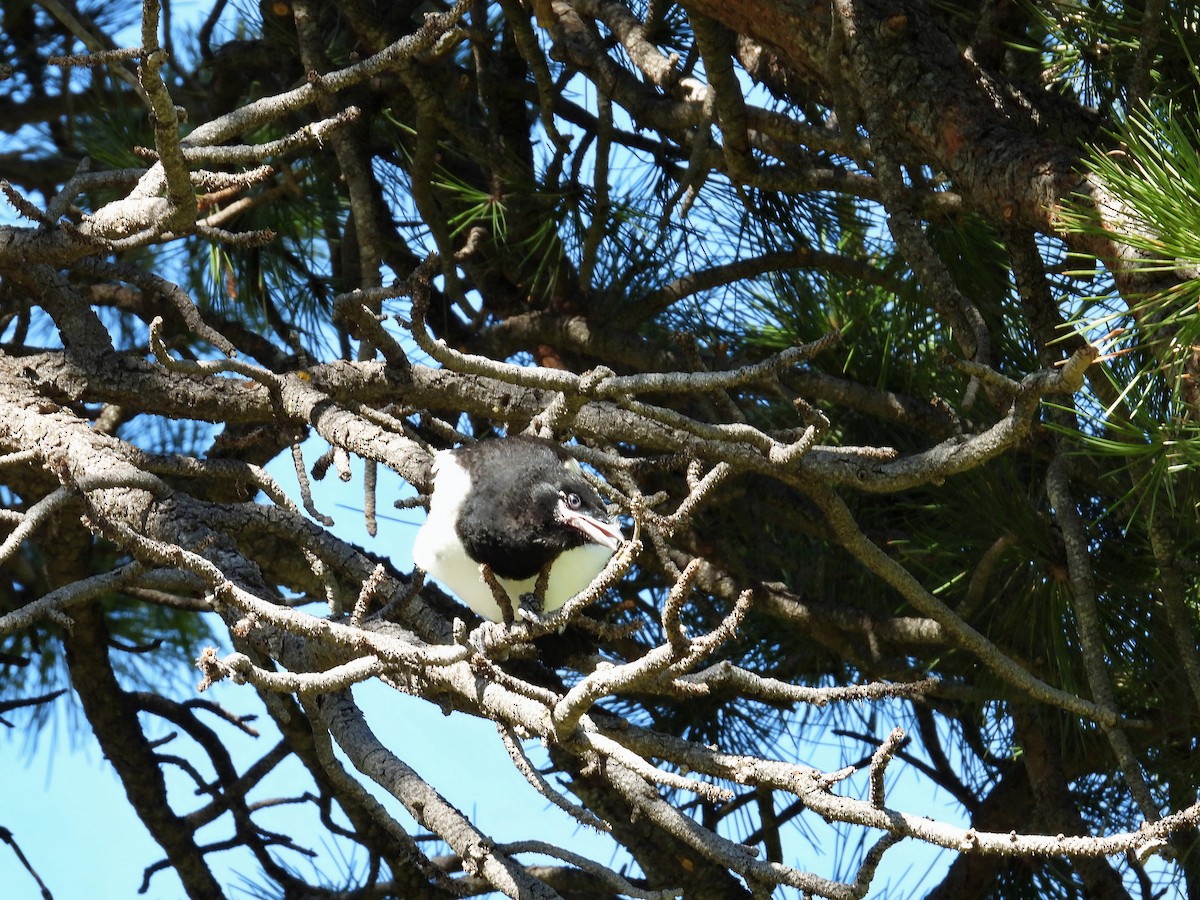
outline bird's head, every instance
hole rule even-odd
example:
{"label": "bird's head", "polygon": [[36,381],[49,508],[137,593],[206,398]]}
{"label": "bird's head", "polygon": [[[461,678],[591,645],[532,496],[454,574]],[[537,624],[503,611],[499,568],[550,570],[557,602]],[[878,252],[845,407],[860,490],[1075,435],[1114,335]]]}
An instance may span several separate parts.
{"label": "bird's head", "polygon": [[544,472],[544,477],[534,485],[531,508],[535,511],[538,527],[547,543],[566,549],[590,543],[596,543],[615,551],[623,538],[620,528],[609,516],[602,500],[573,459],[568,458]]}
{"label": "bird's head", "polygon": [[[619,526],[608,514],[602,500],[577,463],[561,445],[533,437],[519,436],[482,441],[439,457],[430,521],[448,523],[471,561],[487,564],[500,578],[519,579],[531,577],[564,552],[594,544],[614,552],[623,538]],[[430,557],[426,566],[437,565]]]}
{"label": "bird's head", "polygon": [[[492,587],[481,576],[479,566],[485,566],[502,582],[527,583],[547,571],[544,602],[548,612],[557,609],[591,582],[623,540],[619,524],[610,517],[601,498],[573,457],[558,443],[527,436],[487,440],[437,455],[429,515],[414,544],[413,559],[421,568],[450,587],[476,612],[493,621],[501,621],[504,612],[496,603]],[[514,589],[524,593],[530,586],[522,584]]]}

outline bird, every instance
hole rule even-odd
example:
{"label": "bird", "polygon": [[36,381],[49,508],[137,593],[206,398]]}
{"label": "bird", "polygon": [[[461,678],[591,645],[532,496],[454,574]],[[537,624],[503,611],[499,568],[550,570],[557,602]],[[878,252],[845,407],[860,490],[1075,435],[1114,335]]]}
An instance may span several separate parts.
{"label": "bird", "polygon": [[[480,617],[493,622],[509,622],[518,611],[552,613],[587,587],[619,547],[623,537],[619,524],[610,517],[599,494],[585,477],[577,461],[559,443],[531,436],[518,435],[484,440],[453,450],[441,450],[435,455],[429,513],[413,544],[413,563],[447,587]],[[499,589],[508,595],[509,609],[503,610],[481,566],[486,566]],[[550,566],[539,611],[535,589],[542,570]]]}

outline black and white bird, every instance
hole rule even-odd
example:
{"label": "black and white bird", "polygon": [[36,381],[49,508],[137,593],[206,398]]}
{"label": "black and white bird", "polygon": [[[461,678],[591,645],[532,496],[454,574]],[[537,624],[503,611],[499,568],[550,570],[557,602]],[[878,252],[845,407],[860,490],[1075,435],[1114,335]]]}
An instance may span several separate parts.
{"label": "black and white bird", "polygon": [[483,618],[499,623],[506,617],[479,568],[484,563],[508,596],[512,614],[535,589],[542,568],[551,566],[542,602],[542,612],[554,612],[589,585],[624,539],[618,524],[607,513],[603,501],[584,476],[578,464],[560,444],[526,435],[490,440],[436,454],[429,514],[412,547],[414,563],[454,592],[468,606]]}

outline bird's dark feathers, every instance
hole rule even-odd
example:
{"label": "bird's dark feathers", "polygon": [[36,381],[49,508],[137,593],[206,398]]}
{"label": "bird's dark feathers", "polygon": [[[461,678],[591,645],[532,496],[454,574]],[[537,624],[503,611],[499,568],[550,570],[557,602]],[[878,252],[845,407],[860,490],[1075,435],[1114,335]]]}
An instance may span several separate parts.
{"label": "bird's dark feathers", "polygon": [[[533,577],[562,552],[590,542],[586,534],[559,521],[554,514],[561,495],[575,494],[581,502],[580,510],[605,521],[609,518],[602,500],[583,475],[573,457],[557,443],[528,436],[515,436],[500,440],[482,441],[457,452],[458,460],[469,473],[488,472],[488,479],[471,478],[476,486],[462,508],[455,530],[471,557],[488,565],[498,577],[517,580]],[[506,522],[508,527],[498,527],[496,522]]]}

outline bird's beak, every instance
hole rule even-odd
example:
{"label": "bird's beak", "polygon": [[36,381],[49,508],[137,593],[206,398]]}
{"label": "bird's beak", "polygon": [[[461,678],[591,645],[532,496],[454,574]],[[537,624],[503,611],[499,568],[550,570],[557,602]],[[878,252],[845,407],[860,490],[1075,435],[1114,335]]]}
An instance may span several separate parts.
{"label": "bird's beak", "polygon": [[615,552],[623,540],[623,534],[615,521],[601,519],[569,508],[566,504],[559,502],[559,513],[563,522],[587,535],[594,542],[607,547]]}

